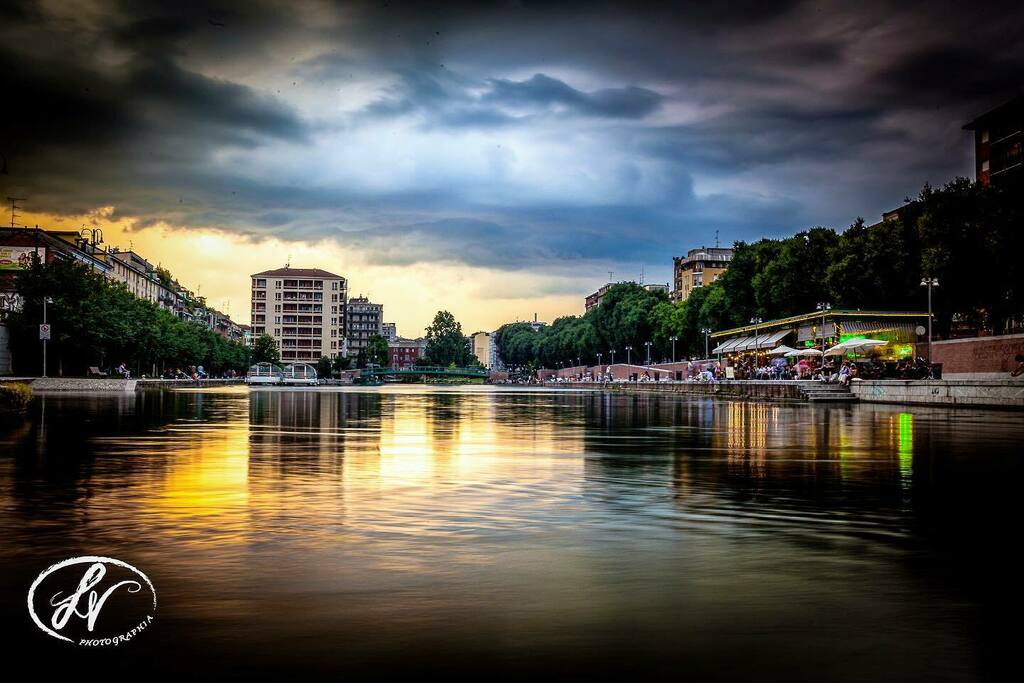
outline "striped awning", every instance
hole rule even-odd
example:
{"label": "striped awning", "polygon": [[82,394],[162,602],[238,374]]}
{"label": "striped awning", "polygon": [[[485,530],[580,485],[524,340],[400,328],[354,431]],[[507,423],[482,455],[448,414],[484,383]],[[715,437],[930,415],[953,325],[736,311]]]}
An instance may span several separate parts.
{"label": "striped awning", "polygon": [[896,340],[909,342],[917,340],[916,325],[911,322],[893,322],[881,320],[875,321],[853,321],[840,323],[842,335],[863,335],[869,337],[885,336],[890,338],[895,337]]}
{"label": "striped awning", "polygon": [[715,354],[724,353],[735,351],[738,343],[745,341],[746,338],[733,338],[721,344],[711,351]]}
{"label": "striped awning", "polygon": [[791,333],[791,330],[787,329],[771,333],[759,339],[758,344],[759,348],[773,348],[779,344],[785,337]]}

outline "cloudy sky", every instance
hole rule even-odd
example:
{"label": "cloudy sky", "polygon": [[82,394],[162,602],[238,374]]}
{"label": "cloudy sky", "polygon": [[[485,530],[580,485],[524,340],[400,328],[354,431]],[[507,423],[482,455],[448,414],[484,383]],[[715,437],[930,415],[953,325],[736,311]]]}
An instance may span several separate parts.
{"label": "cloudy sky", "polygon": [[971,141],[962,124],[1024,88],[1024,7],[1019,3],[905,2],[714,2],[664,4],[588,2],[240,2],[49,1],[3,3],[0,13],[0,77],[6,98],[0,148],[9,172],[0,176],[5,196],[25,197],[22,222],[51,227],[103,226],[108,243],[139,250],[244,322],[248,320],[248,274],[285,263],[336,271],[349,278],[351,291],[378,299],[404,335],[417,336],[438,308],[451,309],[469,329],[491,329],[510,319],[580,312],[584,295],[612,278],[668,282],[672,255],[703,244],[784,235],[815,225],[845,226],[858,216],[873,220],[922,187],[972,173]]}

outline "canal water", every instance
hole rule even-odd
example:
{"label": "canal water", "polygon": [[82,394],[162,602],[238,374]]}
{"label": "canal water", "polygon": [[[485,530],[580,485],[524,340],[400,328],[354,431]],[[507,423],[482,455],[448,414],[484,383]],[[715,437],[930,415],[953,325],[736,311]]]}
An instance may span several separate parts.
{"label": "canal water", "polygon": [[[363,389],[250,390],[244,387],[38,398],[27,416],[0,420],[0,612],[8,669],[141,678],[187,672],[191,678],[457,679],[962,680],[1000,679],[1016,662],[1021,609],[1020,498],[1024,425],[1019,413],[869,406],[814,406],[485,387],[389,386]],[[76,555],[110,555],[146,572],[159,598],[156,619],[144,633],[117,648],[88,649],[46,636],[28,617],[25,594],[36,576],[51,564]]]}

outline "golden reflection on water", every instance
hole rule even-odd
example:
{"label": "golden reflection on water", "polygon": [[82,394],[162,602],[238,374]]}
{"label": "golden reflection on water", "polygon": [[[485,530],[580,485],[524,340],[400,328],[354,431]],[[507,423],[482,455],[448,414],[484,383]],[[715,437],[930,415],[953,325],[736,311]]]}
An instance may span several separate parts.
{"label": "golden reflection on water", "polygon": [[[249,390],[242,388],[161,395],[158,402],[176,401],[176,416],[168,423],[140,433],[92,437],[93,447],[104,456],[92,467],[83,514],[98,529],[124,535],[131,531],[110,524],[119,513],[137,517],[151,531],[193,546],[257,544],[269,538],[323,547],[343,542],[391,567],[421,567],[408,552],[411,537],[443,540],[485,538],[488,533],[531,532],[570,523],[573,515],[593,502],[594,484],[618,486],[621,472],[642,478],[662,476],[676,488],[674,499],[682,512],[710,504],[707,497],[729,482],[802,480],[891,482],[906,490],[913,470],[915,430],[913,413],[888,410],[823,409],[741,401],[688,403],[602,394],[466,392],[397,387],[368,392]],[[687,459],[705,453],[724,464],[725,481],[716,482]],[[485,555],[463,546],[458,561],[478,562]],[[118,413],[134,409],[120,400]]]}
{"label": "golden reflection on water", "polygon": [[[758,644],[766,633],[795,634],[828,613],[844,614],[818,646],[843,667],[858,658],[828,648],[855,641],[858,654],[903,641],[856,641],[902,615],[914,614],[903,629],[935,635],[935,612],[926,591],[895,561],[902,545],[921,546],[916,505],[960,488],[934,488],[949,463],[969,467],[979,451],[1006,455],[1019,442],[1020,428],[1004,418],[999,432],[992,419],[890,407],[797,405],[573,392],[385,387],[367,390],[252,390],[239,388],[142,394],[129,400],[63,397],[47,402],[45,413],[0,432],[0,546],[9,556],[37,554],[22,568],[27,576],[70,554],[108,554],[145,568],[159,587],[170,649],[191,638],[220,654],[225,644],[293,655],[296,661],[340,661],[369,647],[380,662],[408,655],[410,643],[425,642],[424,652],[464,652],[484,643],[527,661],[539,645],[577,669],[618,642],[631,658],[646,648],[661,660],[677,655],[680,641],[696,656]],[[927,652],[962,652],[952,641],[922,643]],[[797,661],[808,650],[804,638],[792,638],[796,652],[778,661]],[[971,458],[936,457],[936,445]],[[779,643],[773,641],[762,660],[777,657]]]}

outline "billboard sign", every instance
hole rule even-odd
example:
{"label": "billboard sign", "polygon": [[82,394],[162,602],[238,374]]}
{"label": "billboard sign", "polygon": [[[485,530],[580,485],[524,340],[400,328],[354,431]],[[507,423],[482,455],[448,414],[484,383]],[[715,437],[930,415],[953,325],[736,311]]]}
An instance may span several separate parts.
{"label": "billboard sign", "polygon": [[5,246],[0,246],[0,271],[28,269],[32,262],[33,256],[38,253],[42,260],[44,250],[33,247]]}

